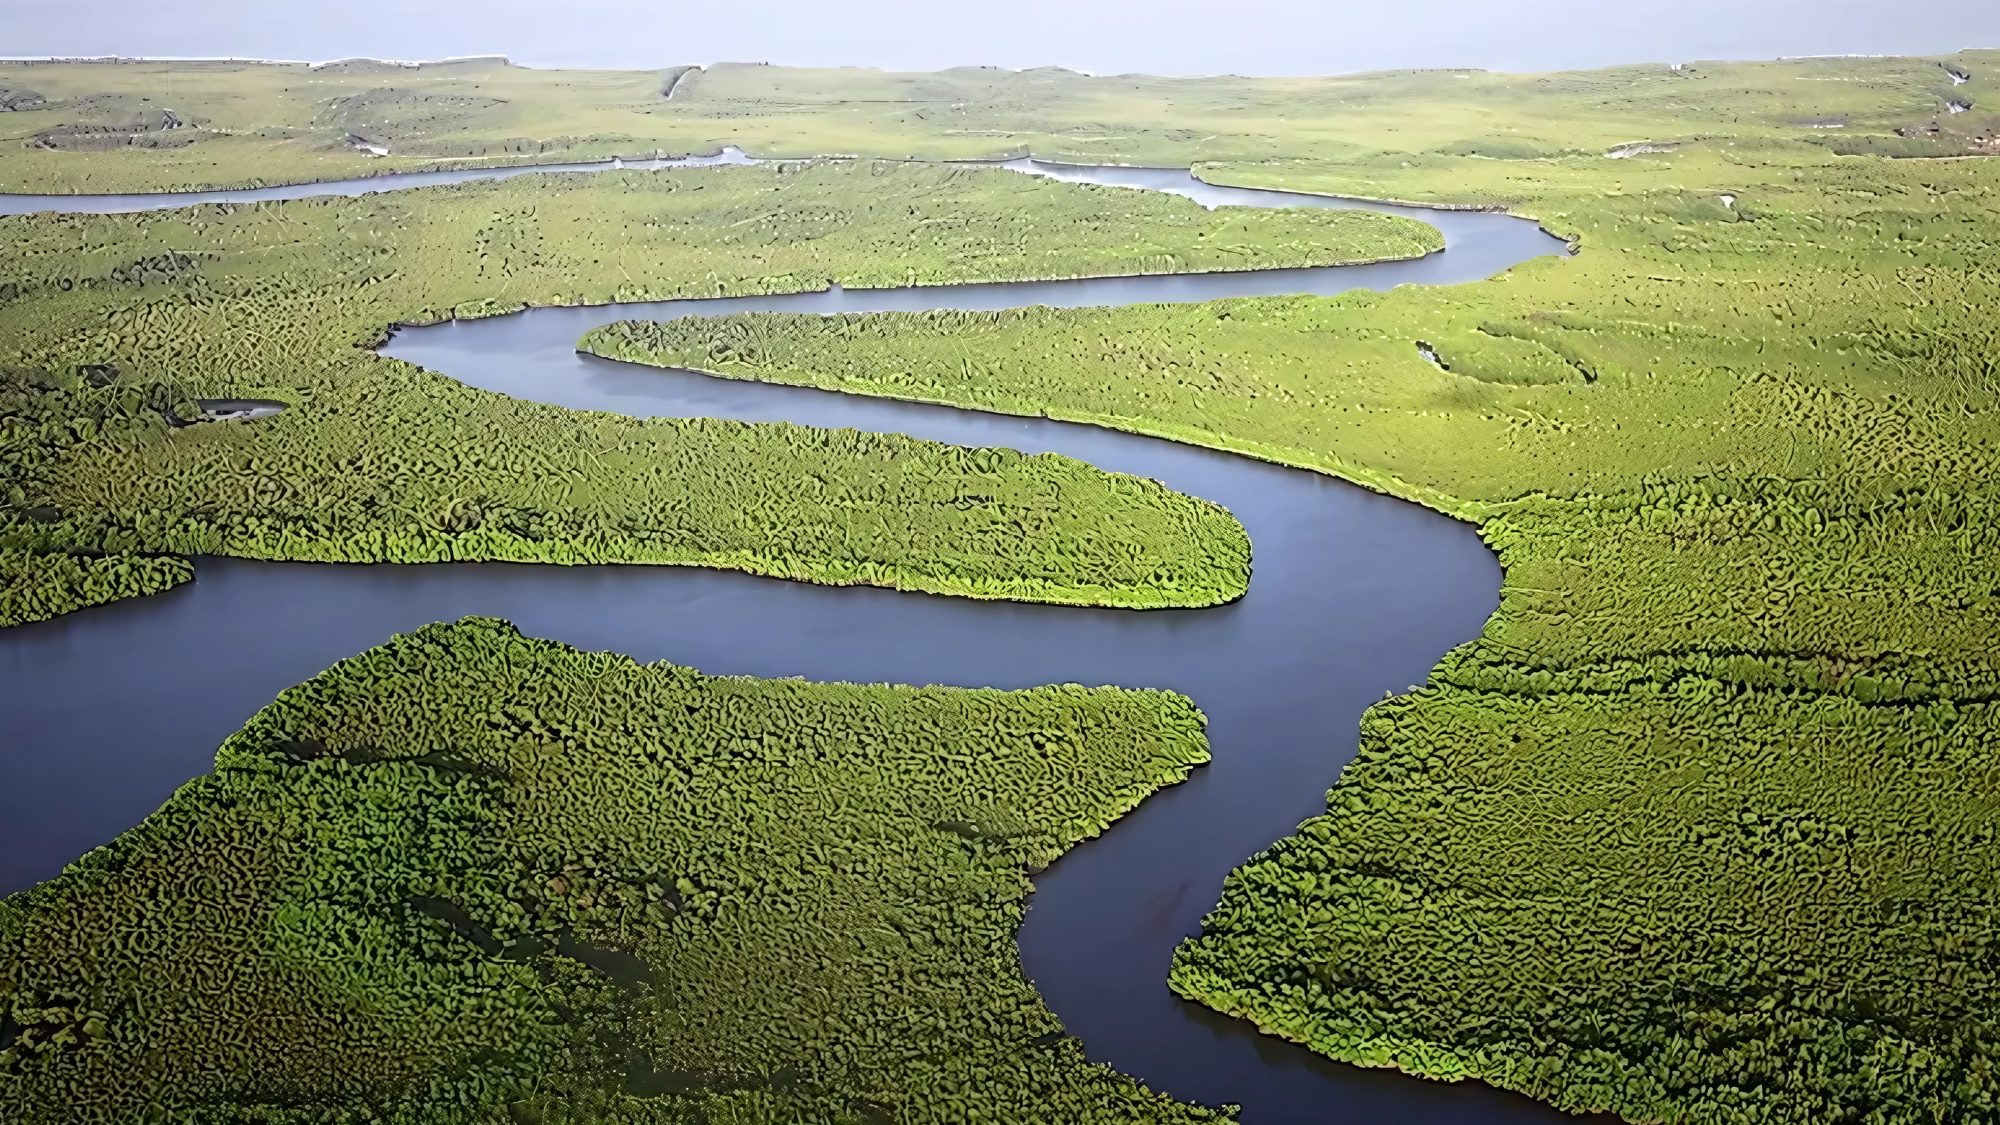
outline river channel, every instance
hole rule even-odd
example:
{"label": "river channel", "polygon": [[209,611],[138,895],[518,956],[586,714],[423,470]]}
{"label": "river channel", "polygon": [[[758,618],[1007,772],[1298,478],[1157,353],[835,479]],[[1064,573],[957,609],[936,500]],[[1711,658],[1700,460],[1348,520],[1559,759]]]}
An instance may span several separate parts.
{"label": "river channel", "polygon": [[[1226,873],[1324,808],[1324,792],[1354,750],[1360,712],[1383,696],[1419,684],[1446,649],[1473,638],[1496,603],[1500,568],[1468,524],[1313,473],[1100,428],[659,371],[576,354],[584,330],[609,321],[755,310],[813,312],[1112,305],[1470,282],[1566,247],[1527,220],[1496,213],[1429,210],[1203,184],[1183,170],[1073,167],[1015,160],[1013,171],[1187,195],[1206,206],[1359,207],[1418,217],[1445,232],[1447,250],[1417,261],[1350,267],[872,290],[525,311],[509,316],[399,330],[382,352],[479,387],[527,399],[639,416],[718,417],[902,433],[957,444],[1060,452],[1110,470],[1142,475],[1227,506],[1250,531],[1255,568],[1248,596],[1224,608],[1136,612],[985,602],[874,589],[822,587],[694,568],[477,564],[347,566],[198,559],[195,584],[0,633],[0,894],[52,877],[66,862],[136,824],[181,783],[208,770],[216,746],[280,691],[401,630],[472,614],[507,617],[528,634],[719,673],[1015,688],[1057,682],[1167,688],[1188,694],[1207,712],[1214,761],[1039,874],[1020,942],[1025,970],[1090,1055],[1179,1098],[1243,1105],[1246,1125],[1367,1122],[1467,1125],[1571,1120],[1544,1105],[1476,1083],[1448,1085],[1341,1065],[1172,996],[1164,984],[1173,949],[1215,902]],[[547,172],[548,167],[413,174],[245,191],[113,196],[0,196],[0,215],[50,210],[97,212],[398,189],[459,180]],[[713,157],[623,162],[628,169],[744,162],[733,148]]]}

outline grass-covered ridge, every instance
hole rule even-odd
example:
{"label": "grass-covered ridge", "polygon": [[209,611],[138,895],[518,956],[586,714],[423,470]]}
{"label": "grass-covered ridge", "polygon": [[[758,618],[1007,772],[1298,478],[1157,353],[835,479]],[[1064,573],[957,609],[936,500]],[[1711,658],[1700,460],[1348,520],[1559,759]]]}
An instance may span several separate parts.
{"label": "grass-covered ridge", "polygon": [[[962,450],[910,439],[724,422],[632,419],[567,411],[480,392],[369,353],[391,325],[505,313],[525,306],[908,284],[1315,264],[1427,252],[1439,236],[1421,225],[1379,216],[1215,212],[1157,193],[1060,185],[997,170],[849,163],[551,177],[379,195],[116,216],[41,215],[0,219],[0,388],[10,482],[0,510],[0,544],[13,551],[224,554],[263,558],[354,561],[686,562],[831,583],[866,583],[942,593],[1132,607],[1216,605],[1244,592],[1250,548],[1239,524],[1215,506],[1058,457]],[[192,424],[195,398],[248,398],[282,401],[289,408],[261,421]]]}
{"label": "grass-covered ridge", "polygon": [[143,824],[38,888],[0,901],[0,1115],[19,1125],[115,1125],[150,1118],[291,1125],[365,1120],[423,1125],[618,1122],[934,1122],[1059,1120],[1084,1124],[1217,1121],[1225,1115],[1169,1101],[1086,1059],[1021,975],[1014,938],[1032,873],[1208,758],[1201,713],[1171,693],[1067,686],[1012,692],[731,679],[526,638],[501,621],[468,620],[399,636],[284,693],[220,748],[214,774],[190,782]]}
{"label": "grass-covered ridge", "polygon": [[[1250,453],[1355,479],[1477,521],[1507,568],[1500,611],[1419,690],[1369,712],[1359,758],[1330,793],[1330,812],[1240,869],[1172,974],[1176,991],[1344,1060],[1514,1087],[1562,1106],[1667,1122],[1972,1121],[1995,1114],[2000,887],[1989,852],[2000,831],[1988,766],[2000,745],[1988,707],[2000,688],[2000,314],[2000,163],[1846,156],[1812,142],[1773,139],[1688,84],[1676,150],[1627,156],[1467,151],[1408,159],[1387,151],[1201,167],[1216,182],[1514,209],[1580,242],[1575,259],[1533,262],[1479,285],[1177,306],[828,317],[738,317],[609,328],[587,342],[606,354],[728,375],[1070,418]],[[1607,71],[1597,92],[1551,91],[1537,112],[1589,125],[1589,106],[1657,80]],[[1842,105],[1894,63],[1811,64]]]}

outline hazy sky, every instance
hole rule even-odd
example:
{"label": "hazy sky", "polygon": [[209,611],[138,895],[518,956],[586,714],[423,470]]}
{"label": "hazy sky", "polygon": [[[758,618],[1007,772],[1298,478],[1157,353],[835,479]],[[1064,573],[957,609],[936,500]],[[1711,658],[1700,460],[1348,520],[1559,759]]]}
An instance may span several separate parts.
{"label": "hazy sky", "polygon": [[336,0],[330,3],[259,0],[0,0],[0,55],[84,54],[225,55],[318,59],[356,55],[403,58],[498,52],[530,65],[641,67],[725,60],[928,69],[960,64],[1061,65],[1102,73],[1330,73],[1394,66],[1465,66],[1525,70],[1655,61],[1832,53],[1937,54],[1969,46],[2000,46],[2000,2],[1993,0],[1241,0],[855,0]]}

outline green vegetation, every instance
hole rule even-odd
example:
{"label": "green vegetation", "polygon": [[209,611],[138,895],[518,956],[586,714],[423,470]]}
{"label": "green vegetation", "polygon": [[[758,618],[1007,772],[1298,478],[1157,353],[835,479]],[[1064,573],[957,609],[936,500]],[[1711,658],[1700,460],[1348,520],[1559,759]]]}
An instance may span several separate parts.
{"label": "green vegetation", "polygon": [[[1213,212],[1158,194],[1053,184],[992,169],[829,164],[551,177],[341,199],[208,207],[124,216],[40,215],[0,220],[0,454],[13,472],[0,514],[0,545],[14,550],[209,554],[333,561],[506,560],[701,564],[822,582],[875,584],[942,593],[1129,607],[1213,605],[1242,595],[1250,548],[1239,524],[1216,506],[1064,459],[784,426],[588,415],[485,394],[370,353],[392,324],[502,314],[528,305],[813,290],[835,279],[852,287],[1316,263],[1428,251],[1439,236],[1419,224],[1370,216]],[[260,421],[191,425],[199,397],[276,399],[290,408]]]}
{"label": "green vegetation", "polygon": [[[1177,991],[1344,1060],[1506,1085],[1570,1108],[1608,1108],[1634,1120],[1713,1123],[1934,1122],[1994,1117],[1999,884],[1991,860],[2000,589],[1992,578],[2000,492],[2000,165],[1976,156],[1995,152],[2000,52],[1932,60],[1807,60],[1536,75],[1422,72],[1321,79],[1160,79],[964,69],[931,76],[717,66],[681,75],[577,76],[484,64],[413,72],[214,66],[174,108],[215,135],[161,151],[0,149],[5,184],[59,190],[313,176],[441,162],[443,151],[369,161],[346,145],[349,124],[388,130],[445,115],[475,161],[713,148],[971,156],[1013,154],[1197,166],[1214,181],[1511,209],[1579,241],[1583,253],[1473,286],[1192,306],[845,318],[748,318],[609,330],[588,342],[610,354],[757,378],[1086,420],[1250,453],[1351,478],[1477,521],[1507,567],[1500,611],[1417,692],[1369,713],[1361,753],[1320,817],[1240,870],[1173,972]],[[191,433],[202,441],[333,440],[394,396],[449,393],[403,369],[350,355],[354,375],[310,387],[329,409]],[[5,71],[3,85],[39,96],[5,122],[23,139],[64,124],[147,125],[135,106],[95,120],[68,107],[156,68],[36,65]],[[517,274],[500,302],[578,291],[536,256],[569,238],[527,238],[514,220],[485,244]],[[106,320],[78,310],[34,338],[43,371],[104,363]],[[741,265],[745,253],[789,254],[790,235],[718,248],[718,285],[813,285],[842,271]],[[506,208],[470,206],[454,241],[423,242],[443,205],[414,218],[349,203],[434,261]],[[160,370],[217,371],[173,358],[217,330],[185,296],[143,314],[175,321]],[[228,224],[237,211],[189,219],[61,220],[23,261],[64,261],[95,222]],[[444,301],[415,289],[339,324],[354,339]],[[869,263],[912,261],[946,281],[952,262],[917,243],[875,246]],[[312,122],[332,98],[415,87],[451,103],[372,93],[343,121]],[[139,459],[61,477],[92,502]],[[193,390],[300,400],[269,374],[262,383]],[[347,314],[317,294],[274,324]],[[1070,271],[1078,227],[1057,231],[1049,255]],[[493,297],[465,267],[448,302]],[[100,254],[93,277],[134,262]]]}
{"label": "green vegetation", "polygon": [[583,1125],[587,1122],[900,1123],[1053,1120],[1091,1125],[1216,1121],[1227,1115],[1173,1102],[1088,1061],[1021,975],[1014,937],[1031,873],[1208,758],[1199,710],[1171,693],[1066,686],[1011,692],[720,678],[526,638],[500,621],[470,620],[405,634],[286,692],[221,747],[214,774],[190,782],[141,825],[34,890],[0,901],[0,1116],[19,1125],[142,1121]]}
{"label": "green vegetation", "polygon": [[192,567],[185,559],[166,557],[122,556],[94,557],[63,553],[35,552],[0,547],[0,627],[52,618],[76,609],[163,591],[193,579]]}
{"label": "green vegetation", "polygon": [[1984,1121],[2000,1109],[1988,1065],[1996,1044],[1991,956],[1996,885],[1993,746],[2000,743],[2000,714],[1992,705],[1910,690],[1889,706],[1841,682],[1881,673],[1828,668],[1839,660],[1697,653],[1538,674],[1468,658],[1448,663],[1425,690],[1372,708],[1363,726],[1361,754],[1332,791],[1330,811],[1235,873],[1201,937],[1183,948],[1172,977],[1179,992],[1341,1058],[1449,1079],[1479,1077],[1578,1110],[1609,1106],[1634,1121]]}
{"label": "green vegetation", "polygon": [[[1469,143],[1418,158],[1390,151],[1203,166],[1211,181],[1514,209],[1581,243],[1576,259],[1538,261],[1474,286],[1175,306],[831,317],[746,317],[609,327],[585,342],[605,354],[758,379],[1076,419],[1226,448],[1344,476],[1476,521],[1507,567],[1500,611],[1419,690],[1369,712],[1361,755],[1330,793],[1330,812],[1240,869],[1172,974],[1176,991],[1344,1060],[1509,1086],[1563,1106],[1666,1122],[1964,1121],[1995,1115],[2000,886],[1989,846],[2000,834],[1990,775],[2000,740],[1990,706],[2000,680],[2000,490],[2000,164],[1845,156],[1811,139],[1774,139],[1690,82],[1679,126],[1627,136],[1686,138],[1675,150],[1617,159]],[[1888,122],[1902,103],[1862,106],[1858,88],[1914,63],[1817,63],[1764,67],[1770,78],[1841,84],[1811,109]],[[1671,80],[1666,71],[1558,77],[1531,117],[1554,119]]]}
{"label": "green vegetation", "polygon": [[[6,537],[33,550],[83,543],[113,551],[156,551],[315,561],[420,562],[485,559],[554,563],[652,563],[714,566],[822,583],[876,585],[977,597],[1136,607],[1213,604],[1242,595],[1251,549],[1241,526],[1221,508],[1134,478],[1103,473],[1062,457],[952,447],[898,436],[712,421],[649,421],[585,414],[548,433],[537,424],[554,412],[494,396],[446,392],[437,398],[471,400],[448,420],[417,412],[423,398],[348,428],[305,420],[243,442],[234,434],[253,425],[173,427],[122,390],[74,387],[34,399],[47,405],[21,428],[24,439],[59,451],[49,483],[34,496],[41,519],[16,523]],[[473,434],[515,433],[528,440],[471,451]],[[95,417],[103,427],[72,437],[78,416]]]}
{"label": "green vegetation", "polygon": [[[0,191],[102,191],[334,179],[394,170],[713,151],[730,142],[761,155],[858,154],[966,159],[1027,154],[1063,160],[1176,165],[1296,157],[1442,172],[1451,160],[1594,159],[1622,144],[1719,136],[1803,146],[1919,145],[1936,152],[1986,151],[1995,135],[2000,99],[1980,97],[1981,84],[2000,73],[2000,51],[1974,51],[1939,59],[1809,59],[1786,62],[1634,66],[1579,73],[1521,75],[1429,70],[1318,78],[1088,76],[1056,68],[1017,71],[970,66],[937,73],[891,73],[862,68],[800,69],[737,64],[629,72],[536,70],[489,58],[409,67],[358,62],[326,67],[230,62],[0,63],[0,96],[34,95],[0,121]],[[116,130],[136,143],[74,151],[42,144],[43,134],[65,128]],[[171,131],[147,128],[165,108],[183,122]],[[1945,113],[1951,99],[1972,101],[1970,113]],[[1948,66],[1973,77],[1954,87]]]}

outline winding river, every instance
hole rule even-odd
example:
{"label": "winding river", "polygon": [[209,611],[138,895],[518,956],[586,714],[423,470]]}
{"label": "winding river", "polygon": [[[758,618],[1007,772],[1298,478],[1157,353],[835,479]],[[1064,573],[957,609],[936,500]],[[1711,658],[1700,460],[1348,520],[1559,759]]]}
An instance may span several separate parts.
{"label": "winding river", "polygon": [[[1060,452],[1111,470],[1139,474],[1226,505],[1250,530],[1257,562],[1249,595],[1221,609],[1135,612],[970,601],[866,588],[827,588],[694,568],[479,564],[344,566],[199,559],[193,586],[0,633],[0,894],[52,876],[69,860],[137,823],[182,782],[209,769],[215,747],[279,691],[401,630],[474,613],[508,617],[530,634],[726,674],[1015,687],[1065,681],[1170,688],[1190,695],[1207,711],[1214,761],[1040,874],[1020,941],[1025,970],[1090,1055],[1173,1095],[1210,1104],[1240,1102],[1247,1125],[1330,1122],[1487,1123],[1567,1120],[1550,1107],[1476,1083],[1446,1085],[1336,1064],[1170,995],[1164,983],[1174,945],[1195,931],[1229,870],[1324,809],[1324,792],[1353,750],[1360,712],[1385,694],[1420,683],[1445,650],[1474,636],[1495,605],[1500,569],[1469,526],[1329,478],[1213,451],[1084,426],[665,372],[578,355],[573,344],[587,328],[613,320],[755,310],[819,312],[1106,305],[1467,282],[1566,247],[1529,221],[1494,213],[1441,211],[1206,185],[1182,170],[1072,167],[1016,160],[1005,167],[1054,178],[1175,192],[1207,205],[1357,207],[1417,216],[1444,230],[1447,252],[1412,262],[1317,269],[878,290],[554,309],[398,331],[383,352],[497,393],[640,416],[708,416],[899,432],[952,443]],[[546,167],[397,175],[272,189],[127,196],[0,196],[0,215],[53,209],[98,212],[360,192],[552,170]],[[745,162],[733,148],[713,157],[624,162],[626,168]]]}

